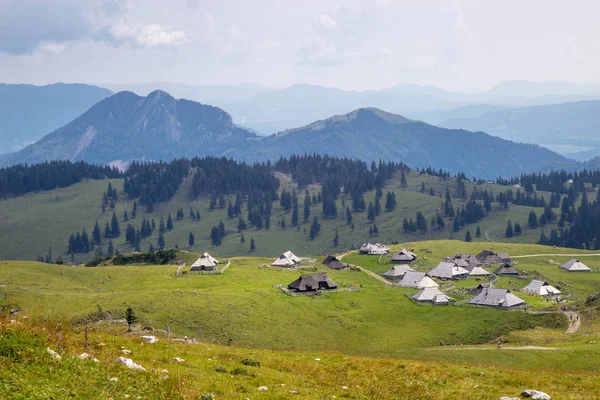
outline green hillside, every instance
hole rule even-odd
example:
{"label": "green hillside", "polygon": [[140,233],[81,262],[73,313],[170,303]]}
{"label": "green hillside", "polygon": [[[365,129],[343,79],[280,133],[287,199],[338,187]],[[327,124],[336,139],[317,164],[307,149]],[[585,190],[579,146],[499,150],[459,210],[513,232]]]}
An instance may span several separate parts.
{"label": "green hillside", "polygon": [[[527,229],[527,215],[532,208],[512,205],[506,211],[497,203],[493,203],[493,211],[480,224],[482,237],[475,237],[476,225],[469,225],[454,233],[451,219],[446,219],[445,229],[429,229],[426,234],[402,232],[402,219],[415,219],[417,212],[422,212],[428,222],[439,211],[446,189],[456,193],[456,179],[442,180],[436,177],[411,172],[408,176],[406,190],[402,189],[398,175],[383,190],[382,208],[385,206],[385,193],[391,191],[395,193],[398,205],[391,213],[383,210],[373,223],[367,219],[367,212],[353,213],[354,229],[346,223],[343,203],[350,205],[350,195],[341,195],[337,202],[338,219],[322,219],[321,204],[312,205],[310,222],[302,224],[302,209],[304,189],[298,190],[301,226],[291,227],[291,212],[284,212],[279,203],[274,201],[270,229],[244,231],[245,243],[240,242],[241,236],[237,231],[238,218],[228,219],[226,208],[209,210],[209,198],[191,199],[191,181],[186,179],[172,200],[159,206],[150,214],[143,212],[141,206],[136,219],[127,222],[123,221],[124,210],[131,214],[133,204],[122,191],[123,180],[111,180],[112,184],[119,190],[120,199],[115,205],[115,211],[120,222],[121,236],[112,242],[120,252],[129,252],[134,249],[125,243],[124,231],[128,222],[139,227],[142,218],[153,218],[158,226],[161,216],[166,222],[169,212],[174,220],[174,229],[165,234],[167,248],[175,246],[197,252],[210,251],[218,256],[250,255],[249,243],[251,238],[255,239],[257,248],[252,255],[273,257],[289,249],[300,255],[343,252],[358,247],[365,241],[379,241],[388,243],[449,238],[463,240],[467,229],[471,232],[474,241],[504,241],[507,220],[520,223],[524,229],[522,235],[513,237],[511,241],[535,243],[540,235],[540,229]],[[85,228],[90,236],[96,220],[102,230],[113,214],[109,208],[102,212],[101,201],[108,184],[106,180],[89,180],[69,187],[0,200],[0,215],[3,221],[2,240],[11,246],[0,246],[0,259],[36,259],[38,255],[46,255],[50,246],[54,260],[60,254],[65,261],[71,258],[66,254],[69,235]],[[215,248],[211,245],[210,230],[222,220],[228,233],[221,246]],[[316,214],[323,229],[314,241],[309,238],[310,223]],[[289,191],[297,187],[289,176],[278,174],[283,188]],[[151,243],[157,247],[157,232],[142,241],[141,249],[146,251]],[[489,184],[477,186],[496,194],[508,188],[503,186]],[[84,254],[76,254],[74,260],[76,264],[92,259],[94,252]],[[188,216],[190,208],[201,213],[201,221],[193,221]],[[179,221],[175,219],[177,208],[183,208],[185,218]],[[195,246],[188,249],[188,236],[191,231],[195,237]],[[375,199],[375,190],[364,195],[367,204]],[[336,228],[340,238],[338,248],[332,247]],[[369,230],[375,224],[380,232],[369,237]],[[455,208],[466,203],[455,197],[453,204]],[[309,191],[316,195],[321,189],[317,186],[310,186]],[[476,184],[467,182],[467,193],[471,193]],[[287,227],[283,229],[277,224],[285,217]],[[538,192],[548,200],[551,193]],[[421,194],[421,183],[425,184],[426,192]],[[428,194],[430,189],[434,189],[435,197]],[[104,240],[103,248],[105,252],[108,240]],[[543,209],[534,209],[539,216]],[[247,213],[244,205],[243,216]]]}

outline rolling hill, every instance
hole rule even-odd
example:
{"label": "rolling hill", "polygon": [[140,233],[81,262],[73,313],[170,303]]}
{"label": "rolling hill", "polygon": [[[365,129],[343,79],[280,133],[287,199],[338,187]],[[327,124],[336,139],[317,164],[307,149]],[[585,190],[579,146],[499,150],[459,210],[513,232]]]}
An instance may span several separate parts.
{"label": "rolling hill", "polygon": [[600,155],[600,146],[598,142],[600,135],[600,101],[583,101],[494,111],[474,117],[454,118],[441,122],[440,126],[448,128],[481,131],[510,140],[540,144],[566,156],[584,161],[593,157]]}
{"label": "rolling hill", "polygon": [[53,85],[39,86],[24,84],[0,84],[0,154],[17,151],[36,141],[48,133],[72,121],[96,103],[112,94],[110,90],[94,86],[79,84],[70,84],[58,83]]}

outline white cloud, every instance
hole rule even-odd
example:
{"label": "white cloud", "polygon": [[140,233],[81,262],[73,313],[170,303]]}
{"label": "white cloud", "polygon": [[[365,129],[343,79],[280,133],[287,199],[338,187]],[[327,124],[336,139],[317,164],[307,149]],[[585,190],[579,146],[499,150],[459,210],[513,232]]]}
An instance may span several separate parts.
{"label": "white cloud", "polygon": [[172,27],[155,24],[125,23],[122,19],[117,24],[113,25],[108,31],[113,38],[118,42],[140,47],[158,47],[162,46],[169,47],[182,45],[189,40],[185,31],[172,29]]}
{"label": "white cloud", "polygon": [[37,46],[36,51],[53,54],[58,54],[64,51],[67,47],[64,43],[61,43],[53,41],[45,41],[43,42],[42,42]]}
{"label": "white cloud", "polygon": [[317,16],[313,19],[313,23],[320,26],[330,29],[334,28],[338,26],[339,26],[339,22],[333,19],[333,18],[326,14],[322,14]]}

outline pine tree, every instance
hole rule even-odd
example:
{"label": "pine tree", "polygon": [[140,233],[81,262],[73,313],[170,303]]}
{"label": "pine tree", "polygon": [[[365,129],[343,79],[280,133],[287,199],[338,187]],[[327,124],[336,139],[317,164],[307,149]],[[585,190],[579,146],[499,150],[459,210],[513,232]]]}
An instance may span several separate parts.
{"label": "pine tree", "polygon": [[166,228],[165,224],[164,219],[165,218],[161,217],[159,225],[159,234],[161,235],[165,233],[166,232]]}
{"label": "pine tree", "polygon": [[234,212],[233,205],[230,200],[227,208],[227,212],[228,218],[233,218],[234,216]]}
{"label": "pine tree", "polygon": [[113,210],[113,215],[111,221],[111,237],[115,238],[120,236],[121,233],[118,220],[114,211]]}
{"label": "pine tree", "polygon": [[534,210],[531,210],[528,217],[528,225],[533,228],[534,228],[538,226],[538,218]]}
{"label": "pine tree", "polygon": [[98,221],[96,221],[92,233],[92,240],[93,244],[98,245],[102,244],[101,243],[101,234],[99,226]]}
{"label": "pine tree", "polygon": [[195,242],[195,238],[192,232],[189,233],[188,243],[190,247],[193,247]]}
{"label": "pine tree", "polygon": [[376,215],[375,210],[375,206],[374,208],[373,202],[369,202],[368,211],[368,217],[367,215],[368,220],[372,221],[375,220]]}
{"label": "pine tree", "polygon": [[455,218],[453,224],[453,230],[454,232],[458,232],[460,229],[460,222],[458,218]]}
{"label": "pine tree", "polygon": [[222,238],[221,231],[218,226],[214,226],[211,230],[211,241],[213,246],[220,246],[222,242]]}
{"label": "pine tree", "polygon": [[255,241],[252,237],[250,243],[250,251],[253,252],[256,248]]}
{"label": "pine tree", "polygon": [[129,220],[128,214],[126,209],[124,212],[123,220],[125,221],[125,222]]}
{"label": "pine tree", "polygon": [[477,238],[481,237],[481,231],[479,226],[477,226],[476,233],[476,237],[479,237]]}
{"label": "pine tree", "polygon": [[505,235],[508,239],[509,238],[513,237],[514,231],[513,233],[513,228],[512,224],[510,220],[508,220],[507,226],[505,231]]}
{"label": "pine tree", "polygon": [[195,220],[196,218],[195,214],[192,208],[190,206],[189,217],[190,219]]}
{"label": "pine tree", "polygon": [[466,231],[468,232],[466,232],[464,241],[467,242],[472,242],[472,239],[471,234],[469,230]]}
{"label": "pine tree", "polygon": [[157,242],[158,249],[161,250],[165,249],[166,245],[165,239],[163,235],[164,234],[159,234]]}
{"label": "pine tree", "polygon": [[308,222],[310,215],[311,202],[310,197],[308,190],[306,190],[305,193],[304,201],[303,218],[304,223]]}
{"label": "pine tree", "polygon": [[200,218],[201,220],[200,214],[198,210],[196,213],[196,221],[200,221]]}
{"label": "pine tree", "polygon": [[377,235],[378,233],[378,228],[376,224],[374,224],[372,230],[373,235]]}
{"label": "pine tree", "polygon": [[381,212],[381,208],[380,197],[376,197],[375,202],[375,208],[374,206],[375,211],[375,215],[378,216],[379,216]]}
{"label": "pine tree", "polygon": [[133,206],[131,216],[132,219],[135,219],[137,215],[137,203],[134,199]]}
{"label": "pine tree", "polygon": [[108,220],[105,224],[104,235],[105,238],[110,238],[111,236],[111,231],[110,226],[108,222]]}
{"label": "pine tree", "polygon": [[401,185],[403,190],[406,190],[407,184],[407,180],[406,176],[405,171],[406,170],[402,169],[401,176]]}
{"label": "pine tree", "polygon": [[420,191],[421,193],[425,193],[425,187],[424,182],[421,183],[421,187]]}
{"label": "pine tree", "polygon": [[171,231],[174,227],[173,221],[170,213],[169,212],[166,227],[167,231]]}
{"label": "pine tree", "polygon": [[313,240],[314,240],[321,230],[321,226],[318,220],[317,216],[316,215],[313,219],[313,221],[310,228],[310,239]]}
{"label": "pine tree", "polygon": [[286,229],[286,221],[284,216],[280,222],[280,225],[282,229]]}
{"label": "pine tree", "polygon": [[149,249],[148,252],[151,253],[155,252],[155,249],[152,243],[149,245]]}
{"label": "pine tree", "polygon": [[221,219],[219,222],[219,227],[220,233],[222,238],[226,236],[226,232],[224,223],[223,223]]}
{"label": "pine tree", "polygon": [[292,226],[297,226],[299,223],[299,214],[298,203],[296,193],[294,190],[293,195],[293,203],[292,216],[291,220]]}
{"label": "pine tree", "polygon": [[126,318],[125,318],[128,325],[128,332],[131,332],[131,325],[137,322],[137,318],[134,312],[131,307],[128,307],[126,311]]}
{"label": "pine tree", "polygon": [[348,205],[346,208],[346,221],[347,225],[352,225],[353,221],[353,217],[350,209]]}
{"label": "pine tree", "polygon": [[523,232],[522,231],[521,227],[519,223],[515,223],[514,226],[514,233],[515,235],[519,235]]}
{"label": "pine tree", "polygon": [[156,224],[154,219],[152,219],[151,224],[151,233],[153,233],[156,229]]}
{"label": "pine tree", "polygon": [[336,229],[334,238],[333,239],[333,247],[337,247],[339,243],[339,237],[338,230]]}
{"label": "pine tree", "polygon": [[113,256],[114,254],[114,246],[112,240],[109,240],[109,242],[107,252],[108,256]]}

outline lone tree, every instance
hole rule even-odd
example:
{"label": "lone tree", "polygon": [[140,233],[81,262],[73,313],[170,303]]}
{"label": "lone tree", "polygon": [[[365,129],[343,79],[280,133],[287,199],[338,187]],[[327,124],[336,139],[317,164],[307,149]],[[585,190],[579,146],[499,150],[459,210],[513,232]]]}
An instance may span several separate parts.
{"label": "lone tree", "polygon": [[514,234],[513,227],[511,221],[512,220],[508,220],[507,226],[506,228],[505,235],[508,239],[509,238],[513,237],[513,232]]}
{"label": "lone tree", "polygon": [[134,312],[131,307],[128,307],[126,311],[126,321],[128,325],[128,332],[131,332],[131,325],[137,322],[137,318]]}
{"label": "lone tree", "polygon": [[476,236],[479,237],[481,236],[481,231],[479,226],[477,226],[476,232]]}
{"label": "lone tree", "polygon": [[254,251],[256,248],[255,241],[252,237],[250,243],[250,251]]}
{"label": "lone tree", "polygon": [[469,230],[466,231],[468,232],[466,232],[464,241],[467,242],[472,242],[472,239],[471,234]]}
{"label": "lone tree", "polygon": [[194,247],[193,246],[195,242],[195,238],[192,232],[190,232],[189,236],[188,243],[190,247]]}

